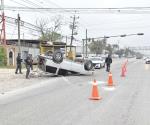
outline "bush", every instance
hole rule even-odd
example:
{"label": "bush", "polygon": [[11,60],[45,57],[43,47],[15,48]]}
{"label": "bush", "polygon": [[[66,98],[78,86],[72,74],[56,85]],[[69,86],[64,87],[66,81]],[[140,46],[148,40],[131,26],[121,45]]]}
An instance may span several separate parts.
{"label": "bush", "polygon": [[7,58],[5,50],[3,47],[0,47],[0,66],[6,66],[7,64]]}

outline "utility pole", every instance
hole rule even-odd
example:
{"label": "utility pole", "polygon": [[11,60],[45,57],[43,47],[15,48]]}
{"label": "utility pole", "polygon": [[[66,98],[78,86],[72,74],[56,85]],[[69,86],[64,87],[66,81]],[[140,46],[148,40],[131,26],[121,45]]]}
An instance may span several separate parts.
{"label": "utility pole", "polygon": [[75,22],[75,14],[73,18],[72,28],[71,41],[70,45],[72,45],[74,32]]}
{"label": "utility pole", "polygon": [[21,49],[20,46],[21,48],[20,37],[20,15],[18,14],[17,22],[18,28],[18,43],[19,53],[21,53]]}
{"label": "utility pole", "polygon": [[86,58],[87,56],[87,28],[86,30]]}
{"label": "utility pole", "polygon": [[67,35],[66,37],[66,47],[68,43],[67,44],[68,40]]}
{"label": "utility pole", "polygon": [[1,17],[0,22],[1,27],[0,36],[0,44],[6,45],[6,35],[5,31],[6,33],[5,28],[5,20],[4,7],[4,0],[1,0],[1,7],[0,8],[1,14],[0,19]]}
{"label": "utility pole", "polygon": [[[76,23],[76,19],[80,18],[74,15],[74,16],[70,18],[73,18],[73,21],[71,25],[70,24],[71,32],[71,41],[70,46],[72,45],[75,33],[74,30],[75,30],[77,26]],[[71,51],[71,47],[70,48]]]}
{"label": "utility pole", "polygon": [[84,58],[84,39],[82,39],[83,43],[83,60]]}
{"label": "utility pole", "polygon": [[65,55],[67,58],[67,46],[68,42],[67,44],[68,39],[66,35],[66,42],[65,51]]}

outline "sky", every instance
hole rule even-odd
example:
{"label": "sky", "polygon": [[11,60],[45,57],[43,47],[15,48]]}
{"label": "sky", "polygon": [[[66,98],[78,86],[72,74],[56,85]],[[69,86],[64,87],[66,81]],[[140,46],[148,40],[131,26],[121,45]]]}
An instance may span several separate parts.
{"label": "sky", "polygon": [[[78,25],[78,35],[74,37],[80,40],[84,39],[85,38],[85,34],[86,28],[88,31],[88,37],[92,38],[97,37],[109,36],[116,35],[129,34],[144,33],[144,36],[137,36],[137,35],[120,38],[120,37],[115,38],[110,38],[108,39],[108,43],[113,44],[118,44],[122,47],[137,46],[150,46],[150,23],[149,25],[150,19],[150,9],[148,14],[144,13],[139,13],[135,14],[134,12],[130,11],[128,13],[112,12],[100,12],[94,13],[88,12],[90,13],[76,13],[76,16],[79,16],[79,19],[77,19]],[[56,7],[65,8],[69,7],[70,8],[112,8],[117,7],[115,8],[128,7],[150,7],[150,0],[37,0],[4,0],[4,5],[7,6],[17,6],[40,7],[47,7],[52,8]],[[49,12],[29,12],[15,11],[5,10],[5,15],[11,17],[16,18],[18,13],[20,14],[21,19],[25,21],[30,23],[35,24],[36,20],[41,18],[44,19],[49,19],[54,16],[58,15],[62,15],[64,20],[62,21],[67,22],[65,26],[62,27],[61,32],[62,34],[66,36],[70,36],[71,32],[69,28],[69,23],[73,20],[70,17],[74,15],[74,13],[69,13],[57,12],[53,13]],[[7,34],[7,38],[17,38],[17,27],[15,26],[8,26],[6,30]],[[26,31],[22,29],[21,32],[21,38],[35,38],[37,37],[30,34],[34,33],[32,34],[38,34],[30,31]]]}

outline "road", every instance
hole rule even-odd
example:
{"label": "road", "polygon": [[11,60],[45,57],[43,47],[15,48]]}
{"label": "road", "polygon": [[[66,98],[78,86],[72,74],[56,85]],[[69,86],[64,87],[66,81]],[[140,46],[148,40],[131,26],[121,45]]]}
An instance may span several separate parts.
{"label": "road", "polygon": [[116,86],[112,88],[108,88],[105,83],[99,85],[99,93],[102,99],[97,101],[88,100],[91,94],[92,85],[90,84],[95,78],[98,82],[101,81],[107,82],[108,74],[105,69],[97,70],[93,76],[70,76],[55,78],[50,82],[49,81],[44,85],[30,89],[21,93],[16,94],[4,98],[0,98],[0,125],[150,125],[150,121],[149,117],[150,111],[150,93],[149,95],[150,87],[150,76],[149,78],[150,70],[150,65],[145,65],[143,61],[134,59],[135,60],[129,60],[127,67],[127,73],[125,78],[120,77],[121,66],[124,61],[117,61],[112,64],[112,70],[113,79]]}

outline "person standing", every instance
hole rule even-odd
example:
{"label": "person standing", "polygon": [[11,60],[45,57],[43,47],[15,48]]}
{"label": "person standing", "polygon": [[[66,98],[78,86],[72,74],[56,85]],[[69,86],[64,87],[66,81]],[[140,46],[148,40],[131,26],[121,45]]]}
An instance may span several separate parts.
{"label": "person standing", "polygon": [[32,71],[33,69],[33,61],[32,54],[29,54],[31,62],[30,66],[31,68]]}
{"label": "person standing", "polygon": [[106,67],[106,71],[109,72],[110,70],[110,66],[112,62],[112,60],[111,55],[107,55],[109,56],[105,59]]}
{"label": "person standing", "polygon": [[26,79],[29,79],[30,70],[32,67],[32,60],[30,56],[29,54],[25,60],[27,72],[26,70]]}
{"label": "person standing", "polygon": [[21,69],[22,68],[21,63],[22,62],[21,55],[19,52],[18,55],[16,59],[17,65],[15,73],[16,75],[18,72],[19,69],[19,73],[22,74]]}

